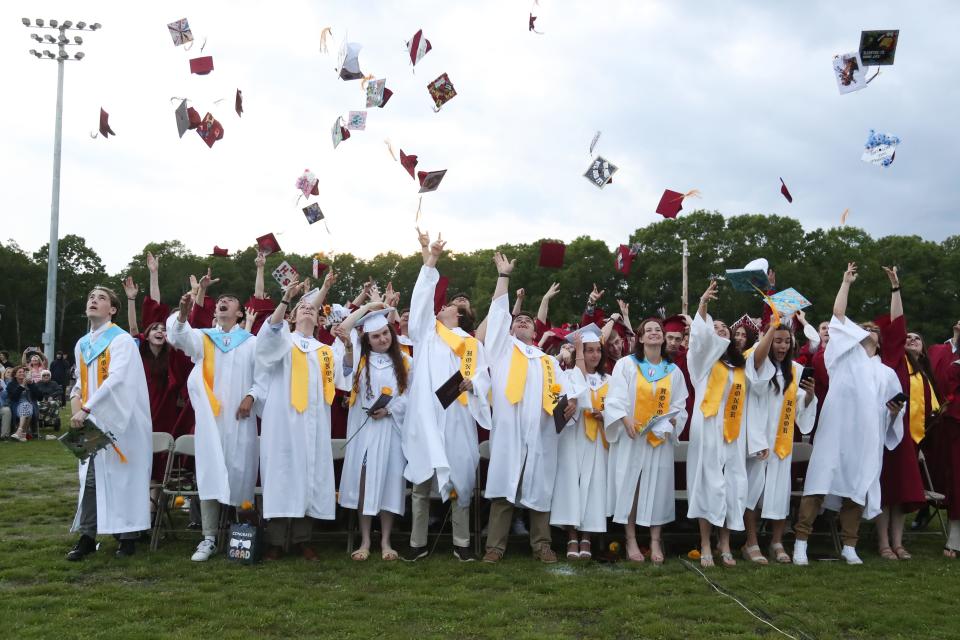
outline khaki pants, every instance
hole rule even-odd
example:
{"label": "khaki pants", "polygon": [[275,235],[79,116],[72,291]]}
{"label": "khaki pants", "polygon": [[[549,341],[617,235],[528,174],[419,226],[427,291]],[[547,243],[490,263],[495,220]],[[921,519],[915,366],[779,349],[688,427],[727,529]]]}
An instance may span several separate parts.
{"label": "khaki pants", "polygon": [[[416,548],[426,547],[428,540],[428,529],[430,505],[430,496],[433,480],[432,478],[422,483],[413,485],[411,501],[412,507],[412,527],[410,541],[410,546]],[[468,547],[470,542],[469,516],[470,512],[470,507],[460,507],[456,500],[451,499],[450,503],[453,534],[453,544],[458,547]]]}
{"label": "khaki pants", "polygon": [[[487,530],[486,550],[495,549],[505,554],[514,509],[514,505],[504,498],[496,498],[491,500],[489,520]],[[549,521],[549,512],[542,512],[529,509],[529,513],[530,527],[529,526],[531,548],[535,551],[544,546],[549,547],[551,542],[551,535]]]}
{"label": "khaki pants", "polygon": [[7,406],[0,406],[0,437],[6,438],[11,435],[12,413],[11,408]]}
{"label": "khaki pants", "polygon": [[266,533],[267,543],[271,546],[284,547],[286,540],[287,525],[289,523],[291,530],[291,543],[295,545],[309,542],[311,536],[313,523],[311,518],[303,517],[301,518],[274,518],[269,520],[266,527]]}
{"label": "khaki pants", "polygon": [[[843,498],[841,509],[838,516],[841,526],[841,538],[845,546],[855,547],[858,540],[860,522],[863,512],[863,507],[848,498]],[[802,497],[799,508],[798,515],[794,528],[797,540],[806,541],[812,532],[813,524],[819,513],[825,497],[824,495],[808,495]]]}

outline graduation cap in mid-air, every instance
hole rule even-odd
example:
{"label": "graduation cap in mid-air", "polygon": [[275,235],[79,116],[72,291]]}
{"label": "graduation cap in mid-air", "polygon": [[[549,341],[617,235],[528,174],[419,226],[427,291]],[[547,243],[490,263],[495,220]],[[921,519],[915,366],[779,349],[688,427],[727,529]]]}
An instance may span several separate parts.
{"label": "graduation cap in mid-air", "polygon": [[432,47],[430,41],[423,37],[422,29],[419,29],[410,40],[406,43],[406,47],[411,64],[411,66],[415,66]]}
{"label": "graduation cap in mid-air", "polygon": [[360,70],[359,59],[358,57],[363,45],[358,43],[351,43],[345,41],[340,50],[339,58],[340,62],[337,68],[339,78],[346,81],[363,79],[363,75]]}
{"label": "graduation cap in mid-air", "polygon": [[105,139],[111,135],[116,135],[110,126],[108,121],[109,115],[102,107],[100,110],[99,129],[99,132]]}
{"label": "graduation cap in mid-air", "polygon": [[416,179],[415,173],[415,169],[418,163],[418,159],[417,155],[408,155],[404,153],[402,149],[400,149],[400,162],[404,169],[410,174],[411,178]]}
{"label": "graduation cap in mid-air", "polygon": [[184,18],[167,24],[168,29],[175,46],[179,46],[193,41],[193,36],[187,18]]}
{"label": "graduation cap in mid-air", "polygon": [[562,242],[544,241],[540,243],[538,266],[548,268],[561,268],[563,264],[566,247]]}
{"label": "graduation cap in mid-air", "polygon": [[667,218],[675,218],[682,209],[682,203],[684,198],[693,196],[697,197],[701,196],[699,190],[695,189],[685,193],[681,193],[666,189],[663,194],[655,212]]}
{"label": "graduation cap in mid-air", "polygon": [[196,58],[190,59],[189,64],[191,73],[199,75],[208,75],[214,68],[212,56],[205,56]]}
{"label": "graduation cap in mid-air", "polygon": [[269,233],[265,235],[257,238],[256,240],[258,248],[265,256],[282,251],[273,233]]}
{"label": "graduation cap in mid-air", "polygon": [[200,125],[196,128],[197,132],[210,149],[215,142],[222,139],[224,135],[224,129],[220,122],[214,118],[212,114],[208,112],[204,117]]}
{"label": "graduation cap in mid-air", "polygon": [[444,73],[427,85],[429,93],[435,104],[435,111],[439,111],[443,105],[457,95],[457,93],[447,73]]}
{"label": "graduation cap in mid-air", "polygon": [[447,170],[427,172],[423,171],[416,172],[421,186],[419,193],[423,193],[435,191],[438,187]]}
{"label": "graduation cap in mid-air", "polygon": [[789,203],[793,203],[793,198],[783,180],[781,176],[780,180],[782,185],[780,191],[781,193]]}

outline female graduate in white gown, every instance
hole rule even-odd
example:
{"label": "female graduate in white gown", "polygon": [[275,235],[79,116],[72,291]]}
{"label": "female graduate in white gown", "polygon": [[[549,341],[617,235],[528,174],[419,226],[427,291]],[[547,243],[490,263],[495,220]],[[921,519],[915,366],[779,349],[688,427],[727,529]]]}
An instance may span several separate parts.
{"label": "female graduate in white gown", "polygon": [[708,301],[717,299],[717,285],[714,280],[701,297],[698,312],[692,323],[688,355],[688,369],[695,392],[696,401],[690,427],[687,467],[688,517],[699,519],[702,567],[712,567],[713,563],[710,537],[713,526],[721,527],[718,546],[724,566],[736,565],[729,544],[730,530],[744,530],[743,517],[747,496],[746,457],[750,455],[767,456],[764,439],[750,436],[744,418],[749,382],[743,355],[731,346],[730,331],[722,321],[714,321],[707,313]]}
{"label": "female graduate in white gown", "polygon": [[758,507],[763,506],[759,516],[772,522],[770,554],[778,563],[790,563],[790,558],[781,543],[790,509],[792,482],[791,468],[795,425],[804,434],[810,433],[815,421],[817,404],[812,376],[802,380],[803,366],[793,360],[795,344],[792,328],[785,324],[766,333],[753,352],[747,359],[747,369],[758,382],[750,386],[746,419],[748,432],[764,438],[770,452],[766,459],[751,456],[747,460],[748,487],[747,510],[744,517],[748,539],[742,551],[743,558],[761,564],[767,564],[767,560],[760,550],[757,537],[758,529]]}
{"label": "female graduate in white gown", "polygon": [[[376,301],[360,307],[338,327],[338,337],[345,342],[344,370],[352,381],[343,388],[351,392],[348,417],[346,453],[341,478],[339,502],[342,507],[359,511],[361,545],[351,556],[355,560],[366,560],[369,556],[372,517],[379,514],[381,518],[381,551],[383,560],[396,560],[399,556],[389,543],[394,515],[404,515],[406,482],[403,474],[406,463],[403,453],[401,431],[408,404],[408,391],[412,382],[412,359],[401,351],[395,328],[387,319],[390,309],[383,308],[383,302]],[[367,410],[385,393],[391,396],[388,405],[368,415]],[[360,333],[352,331],[356,324]]]}
{"label": "female graduate in white gown", "polygon": [[[660,526],[675,520],[674,448],[677,442],[675,426],[685,424],[687,391],[685,379],[680,369],[666,358],[665,334],[661,322],[656,319],[648,319],[641,323],[634,353],[619,360],[614,367],[604,411],[607,438],[610,442],[610,475],[614,499],[612,510],[614,521],[625,525],[627,558],[635,562],[645,561],[636,539],[636,526],[650,527],[650,560],[659,566],[664,560]],[[674,412],[674,417],[656,420],[646,433],[640,433],[653,418]]]}
{"label": "female graduate in white gown", "polygon": [[275,520],[268,528],[269,544],[275,549],[283,544],[285,537],[285,518],[291,518],[293,541],[308,558],[313,553],[305,548],[309,540],[311,524],[306,518],[333,520],[336,515],[334,470],[331,443],[331,407],[338,375],[334,350],[313,338],[323,301],[316,290],[304,295],[292,312],[293,331],[284,317],[288,303],[304,286],[294,282],[287,290],[280,304],[258,333],[256,345],[257,368],[256,381],[265,388],[262,405],[259,401],[261,418],[260,469],[263,491],[263,516]]}

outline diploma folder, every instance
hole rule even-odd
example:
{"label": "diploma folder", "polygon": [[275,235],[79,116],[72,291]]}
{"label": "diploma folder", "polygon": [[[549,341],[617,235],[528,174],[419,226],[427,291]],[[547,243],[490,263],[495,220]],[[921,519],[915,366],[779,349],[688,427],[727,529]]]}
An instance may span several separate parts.
{"label": "diploma folder", "polygon": [[91,420],[86,419],[81,427],[75,429],[71,428],[58,439],[69,451],[81,461],[85,461],[99,451],[113,444],[112,440],[109,435],[96,426]]}
{"label": "diploma folder", "polygon": [[559,435],[569,420],[564,417],[564,413],[569,403],[567,396],[563,395],[558,399],[557,404],[552,413],[555,424],[556,433]]}
{"label": "diploma folder", "polygon": [[442,407],[446,410],[457,398],[461,394],[460,385],[464,379],[461,372],[458,369],[454,374],[439,387],[435,392],[438,399]]}
{"label": "diploma folder", "polygon": [[638,431],[638,435],[645,437],[647,433],[651,431],[653,427],[660,421],[669,420],[677,416],[679,412],[678,410],[673,410],[661,415],[653,415],[642,428]]}
{"label": "diploma folder", "polygon": [[381,409],[385,408],[392,398],[392,394],[382,393],[377,399],[372,406],[366,409],[366,412],[368,416]]}
{"label": "diploma folder", "polygon": [[762,270],[732,269],[728,269],[725,273],[725,278],[736,291],[753,292],[755,287],[765,291],[769,288],[770,284],[766,273]]}

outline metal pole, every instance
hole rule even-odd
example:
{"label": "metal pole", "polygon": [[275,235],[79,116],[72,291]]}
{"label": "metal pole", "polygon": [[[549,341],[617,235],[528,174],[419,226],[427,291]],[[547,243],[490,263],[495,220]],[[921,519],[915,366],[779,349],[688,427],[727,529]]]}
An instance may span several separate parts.
{"label": "metal pole", "polygon": [[687,241],[682,239],[682,313],[686,316],[688,313],[688,256]]}
{"label": "metal pole", "polygon": [[44,352],[48,362],[52,362],[54,358],[55,327],[57,291],[58,241],[58,231],[62,130],[64,62],[61,57],[58,61],[58,75],[54,149],[50,233],[48,257],[45,327],[43,335]]}

